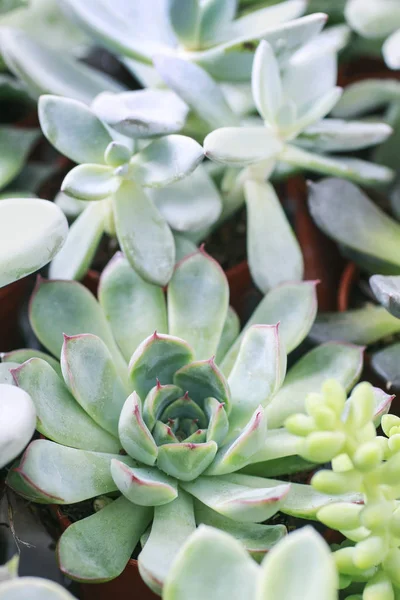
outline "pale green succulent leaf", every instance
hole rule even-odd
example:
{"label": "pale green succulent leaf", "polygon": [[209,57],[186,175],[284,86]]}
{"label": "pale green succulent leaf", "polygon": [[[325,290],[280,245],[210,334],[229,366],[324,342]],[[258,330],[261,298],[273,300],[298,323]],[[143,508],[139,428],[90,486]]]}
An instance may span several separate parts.
{"label": "pale green succulent leaf", "polygon": [[307,128],[296,140],[296,144],[307,149],[320,152],[350,152],[366,148],[383,142],[391,135],[393,131],[391,127],[384,123],[372,123],[360,121],[347,121],[339,119],[324,119]]}
{"label": "pale green succulent leaf", "polygon": [[138,347],[132,356],[129,365],[130,375],[133,388],[143,401],[152,388],[159,382],[162,384],[167,384],[171,382],[176,371],[193,360],[193,351],[187,342],[180,338],[171,335],[161,334],[155,333],[144,340]]}
{"label": "pale green succulent leaf", "polygon": [[12,374],[11,371],[19,366],[19,363],[9,362],[7,363],[0,363],[0,384],[15,385],[15,382]]}
{"label": "pale green succulent leaf", "polygon": [[299,17],[305,12],[306,6],[305,0],[287,0],[274,5],[270,5],[262,6],[258,9],[247,13],[241,16],[232,22],[230,29],[226,28],[232,38],[234,36],[255,35],[258,31],[263,34],[267,28],[267,31],[273,30],[282,23],[289,22]]}
{"label": "pale green succulent leaf", "polygon": [[7,152],[2,153],[0,160],[0,188],[3,188],[11,182],[21,171],[29,154],[39,138],[39,133],[37,129],[25,129],[7,126],[4,126],[0,128],[0,143],[2,147],[7,148]]}
{"label": "pale green succulent leaf", "polygon": [[156,285],[163,286],[167,284],[172,274],[175,262],[175,248],[173,235],[167,223],[150,198],[138,184],[132,181],[124,181],[113,196],[113,204],[116,230],[119,243],[128,261],[143,279]]}
{"label": "pale green succulent leaf", "polygon": [[342,94],[342,89],[338,87],[335,87],[321,97],[316,100],[307,111],[297,119],[293,125],[282,128],[286,135],[293,137],[297,135],[301,132],[319,121],[328,115],[339,100]]}
{"label": "pale green succulent leaf", "polygon": [[351,27],[361,35],[370,38],[382,38],[392,33],[395,29],[400,28],[400,8],[396,0],[369,0],[367,4],[361,0],[349,0],[345,8],[345,16]]}
{"label": "pale green succulent leaf", "polygon": [[156,444],[146,424],[143,419],[140,399],[136,392],[133,392],[127,399],[124,404],[120,415],[118,428],[119,438],[124,449],[129,455],[143,463],[151,466],[155,463],[158,452]]}
{"label": "pale green succulent leaf", "polygon": [[205,443],[176,443],[164,444],[158,448],[157,466],[168,475],[177,479],[181,482],[190,482],[197,479],[210,465],[214,459],[218,449],[216,442],[212,440]]}
{"label": "pale green succulent leaf", "polygon": [[132,468],[114,458],[111,462],[111,473],[114,481],[122,493],[130,502],[143,506],[160,506],[171,502],[178,496],[177,483],[175,479],[167,476],[155,468]]}
{"label": "pale green succulent leaf", "polygon": [[143,408],[143,419],[149,429],[152,430],[166,408],[177,399],[183,396],[183,390],[177,386],[169,384],[164,385],[158,384],[152,388],[147,395],[144,401]]}
{"label": "pale green succulent leaf", "polygon": [[375,372],[384,379],[389,389],[393,387],[398,388],[400,385],[400,379],[398,370],[398,366],[400,358],[400,343],[396,343],[388,346],[372,355],[372,366]]}
{"label": "pale green succulent leaf", "polygon": [[[12,371],[16,384],[30,395],[35,405],[37,416],[37,430],[48,438],[60,444],[86,450],[91,450],[99,452],[113,452],[118,453],[121,447],[119,440],[94,422],[81,406],[74,399],[60,377],[47,362],[40,358],[32,358]],[[90,381],[91,386],[94,381]]]}
{"label": "pale green succulent leaf", "polygon": [[308,281],[309,282],[289,283],[278,286],[269,292],[263,299],[255,310],[239,336],[222,361],[221,368],[225,376],[229,375],[238,356],[241,342],[245,333],[252,325],[263,324],[279,323],[279,336],[282,344],[288,354],[301,343],[308,333],[314,321],[317,311],[316,282]]}
{"label": "pale green succulent leaf", "polygon": [[169,572],[174,560],[180,549],[190,535],[195,531],[196,527],[192,498],[179,488],[178,497],[170,503],[155,507],[153,520],[150,534],[138,558],[139,571],[143,579],[156,594],[160,594],[165,580]]}
{"label": "pale green succulent leaf", "polygon": [[204,141],[205,156],[214,161],[228,166],[241,167],[248,166],[269,159],[274,159],[279,155],[283,148],[282,142],[271,128],[267,127],[224,127],[214,131],[207,136]]}
{"label": "pale green succulent leaf", "polygon": [[36,423],[36,413],[34,404],[27,392],[13,385],[2,383],[0,385],[0,404],[2,416],[0,424],[0,469],[17,457],[29,442],[34,432]]}
{"label": "pale green succulent leaf", "polygon": [[104,232],[104,206],[99,202],[95,202],[89,204],[71,225],[66,242],[61,250],[51,262],[49,270],[49,278],[56,279],[79,280],[84,277],[91,265],[100,242],[102,236]]}
{"label": "pale green succulent leaf", "polygon": [[247,256],[252,277],[258,288],[264,293],[286,281],[301,281],[304,269],[303,259],[300,247],[287,219],[280,202],[271,184],[252,180],[247,180],[244,187],[247,207]]}
{"label": "pale green succulent leaf", "polygon": [[200,3],[196,0],[189,0],[185,1],[179,0],[172,0],[169,4],[169,17],[172,28],[179,41],[182,45],[184,47],[190,48],[191,46],[196,47],[199,41],[199,28],[201,16],[201,12]]}
{"label": "pale green succulent leaf", "polygon": [[161,421],[156,421],[156,422],[152,431],[153,438],[159,448],[161,445],[177,443],[180,441],[176,437],[172,430],[170,426],[166,424]]}
{"label": "pale green succulent leaf", "polygon": [[60,363],[55,359],[51,356],[39,350],[27,348],[15,350],[5,353],[0,353],[1,362],[6,364],[11,363],[16,366],[21,365],[25,362],[32,358],[39,358],[43,360],[49,364],[57,374],[60,378],[62,376]]}
{"label": "pale green succulent leaf", "polygon": [[380,303],[383,306],[394,316],[399,319],[400,317],[400,276],[385,276],[375,275],[370,278],[370,285],[377,299]]}
{"label": "pale green succulent leaf", "polygon": [[[164,600],[187,600],[187,589],[191,590],[191,600],[202,600],[206,597],[210,600],[240,600],[244,598],[254,598],[258,574],[258,569],[256,564],[248,555],[242,544],[226,533],[205,525],[201,525],[181,549],[167,577],[163,592]],[[222,577],[221,561],[223,561],[224,574]]]}
{"label": "pale green succulent leaf", "polygon": [[237,10],[237,4],[236,0],[211,0],[202,6],[199,33],[200,42],[202,46],[214,44],[221,40],[221,33],[226,32],[231,37],[237,34],[231,31],[231,25],[239,21],[233,21]]}
{"label": "pale green succulent leaf", "polygon": [[84,103],[68,98],[49,95],[42,95],[39,101],[38,109],[40,122],[43,133],[50,142],[59,152],[78,164],[82,163],[105,164],[104,154],[107,147],[113,140],[108,130],[92,111]]}
{"label": "pale green succulent leaf", "polygon": [[127,362],[140,343],[154,331],[164,333],[168,330],[167,326],[166,305],[163,292],[161,288],[145,281],[136,273],[122,253],[116,253],[101,274],[98,295],[100,304],[112,329],[114,337]]}
{"label": "pale green succulent leaf", "polygon": [[26,576],[22,578],[17,578],[6,582],[2,582],[0,590],[0,600],[25,600],[27,597],[31,600],[75,600],[73,596],[59,584],[42,578]]}
{"label": "pale green succulent leaf", "polygon": [[204,410],[209,420],[207,430],[207,435],[206,437],[207,441],[214,440],[218,446],[221,446],[227,436],[229,429],[229,420],[224,405],[214,398],[210,397],[204,400]]}
{"label": "pale green succulent leaf", "polygon": [[98,512],[73,524],[64,532],[59,541],[57,549],[58,559],[61,570],[71,579],[96,583],[107,581],[115,578],[124,570],[141,535],[151,520],[152,512],[150,508],[134,505],[122,496]]}
{"label": "pale green succulent leaf", "polygon": [[188,256],[196,252],[197,248],[196,244],[184,235],[175,232],[174,235],[175,247],[175,251],[176,256],[175,258],[177,264],[179,262]]}
{"label": "pale green succulent leaf", "polygon": [[259,45],[255,54],[252,73],[252,87],[253,97],[258,111],[265,121],[272,125],[276,122],[276,117],[283,101],[283,92],[279,66],[272,47],[269,43],[264,40]]}
{"label": "pale green succulent leaf", "polygon": [[183,338],[191,345],[198,360],[208,359],[216,353],[223,329],[228,309],[229,299],[229,291],[227,279],[219,265],[208,254],[201,250],[181,261],[177,266],[168,287],[168,314],[169,332],[173,335]]}
{"label": "pale green succulent leaf", "polygon": [[[389,68],[394,69],[400,69],[400,30],[398,30],[388,37],[383,46],[383,54],[385,61]],[[399,26],[400,24],[400,17],[399,19]]]}
{"label": "pale green succulent leaf", "polygon": [[213,359],[210,360],[196,361],[186,365],[179,369],[173,377],[174,383],[187,393],[199,406],[203,407],[205,398],[213,397],[225,405],[225,409],[229,414],[230,408],[230,390],[225,378],[215,363]]}
{"label": "pale green succulent leaf", "polygon": [[359,378],[363,362],[363,348],[359,346],[330,342],[315,348],[302,357],[289,371],[282,387],[273,398],[266,411],[269,428],[280,427],[291,414],[305,412],[305,400],[307,395],[312,392],[318,392],[326,379],[337,379],[346,389],[350,389]]}
{"label": "pale green succulent leaf", "polygon": [[129,137],[143,139],[161,135],[167,135],[179,132],[183,128],[189,109],[181,99],[174,93],[168,90],[154,89],[147,89],[138,91],[124,92],[119,94],[104,92],[95,99],[91,106],[92,110],[101,120],[120,133]]}
{"label": "pale green succulent leaf", "polygon": [[59,208],[49,201],[32,198],[13,198],[0,201],[0,287],[8,284],[38,270],[50,261],[62,247],[67,238],[68,230],[67,220]]}
{"label": "pale green succulent leaf", "polygon": [[364,114],[372,113],[392,102],[397,102],[400,98],[400,83],[394,79],[387,79],[369,78],[349,85],[346,87],[342,96],[332,113],[336,117],[345,119],[352,118],[357,118]]}
{"label": "pale green succulent leaf", "polygon": [[234,309],[230,306],[229,306],[226,318],[221,336],[216,355],[216,361],[218,364],[222,362],[224,358],[238,337],[240,333],[240,321],[238,316]]}
{"label": "pale green succulent leaf", "polygon": [[112,168],[104,165],[90,164],[83,164],[75,167],[69,172],[63,181],[61,189],[62,192],[77,199],[88,201],[94,201],[101,200],[115,193],[121,185],[120,179],[116,177]]}

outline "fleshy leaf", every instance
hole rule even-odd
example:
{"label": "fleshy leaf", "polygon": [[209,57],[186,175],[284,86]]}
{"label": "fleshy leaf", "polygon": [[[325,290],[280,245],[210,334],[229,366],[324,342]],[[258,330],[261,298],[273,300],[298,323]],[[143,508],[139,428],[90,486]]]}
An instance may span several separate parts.
{"label": "fleshy leaf", "polygon": [[152,512],[150,508],[134,505],[122,496],[98,512],[84,519],[72,524],[62,535],[57,546],[58,561],[62,572],[74,580],[98,583],[114,579],[123,571],[141,535],[151,520]]}
{"label": "fleshy leaf", "polygon": [[139,185],[132,181],[124,181],[119,187],[113,198],[114,214],[118,241],[129,262],[142,278],[151,283],[162,286],[167,284],[172,274],[175,261],[175,247],[173,235],[167,223],[150,198]]}
{"label": "fleshy leaf", "polygon": [[362,347],[331,342],[317,347],[306,354],[289,370],[283,386],[273,398],[266,410],[269,429],[281,426],[288,416],[296,413],[305,411],[305,398],[311,392],[318,392],[326,379],[337,379],[347,390],[352,387],[360,375],[363,361]]}
{"label": "fleshy leaf", "polygon": [[2,126],[0,129],[0,145],[7,148],[7,152],[3,153],[0,158],[0,189],[11,183],[14,178],[21,172],[27,159],[29,154],[39,138],[39,132],[35,129],[24,129],[17,127]]}
{"label": "fleshy leaf", "polygon": [[216,356],[216,360],[217,364],[221,363],[228,352],[238,337],[240,333],[240,321],[238,316],[234,309],[230,306],[229,306],[220,341],[218,347]]}
{"label": "fleshy leaf", "polygon": [[45,265],[54,257],[64,244],[68,233],[68,223],[61,210],[51,202],[33,198],[14,198],[0,200],[0,287],[1,287],[34,272]]}
{"label": "fleshy leaf", "polygon": [[[384,43],[382,48],[385,61],[389,68],[394,69],[400,69],[400,33],[397,29],[392,35],[390,35]],[[399,25],[400,23],[400,17],[399,19]]]}
{"label": "fleshy leaf", "polygon": [[117,437],[118,433],[118,422],[128,391],[124,386],[117,373],[110,353],[103,341],[95,335],[89,334],[80,334],[75,336],[65,336],[61,356],[61,364],[64,380],[76,400],[93,420],[101,427],[113,435]]}
{"label": "fleshy leaf", "polygon": [[16,363],[20,365],[32,358],[39,358],[43,360],[49,364],[57,374],[60,377],[62,377],[60,363],[55,359],[49,355],[39,350],[27,348],[15,350],[5,353],[0,353],[0,358],[2,363]]}
{"label": "fleshy leaf", "polygon": [[400,343],[396,343],[385,348],[377,352],[372,355],[372,367],[386,382],[387,388],[389,389],[393,387],[398,388],[400,387],[400,374],[398,368],[400,357]]}
{"label": "fleshy leaf", "polygon": [[[204,413],[200,406],[189,397],[188,392],[184,396],[172,402],[164,409],[162,417],[164,421],[174,421],[177,419],[187,419],[192,420],[196,423],[196,427],[199,428],[205,429],[207,425],[207,421]],[[187,443],[189,440],[185,440]]]}
{"label": "fleshy leaf", "polygon": [[122,409],[119,421],[119,437],[122,445],[127,453],[141,462],[151,466],[155,463],[158,452],[156,444],[151,434],[142,417],[140,399],[134,391],[127,399]]}
{"label": "fleshy leaf", "polygon": [[40,358],[32,358],[13,371],[13,375],[17,385],[27,392],[31,397],[35,405],[37,416],[37,429],[48,438],[64,445],[85,450],[91,450],[99,452],[113,452],[118,453],[121,448],[119,441],[94,422],[75,400],[66,387],[61,379],[49,364]]}
{"label": "fleshy leaf", "polygon": [[170,476],[185,482],[195,480],[207,469],[214,459],[218,448],[214,440],[209,442],[196,444],[192,443],[181,443],[165,444],[159,447],[157,462],[159,468]]}
{"label": "fleshy leaf", "polygon": [[113,169],[107,165],[87,164],[82,164],[72,169],[65,178],[62,184],[61,191],[66,194],[80,200],[92,201],[101,200],[115,193],[119,188],[121,183],[119,178],[115,176]]}
{"label": "fleshy leaf", "polygon": [[224,127],[214,131],[207,136],[204,141],[205,156],[216,162],[229,166],[239,167],[248,166],[269,159],[273,159],[279,155],[283,148],[283,144],[273,130],[267,127]]}
{"label": "fleshy leaf", "polygon": [[347,118],[352,118],[359,117],[366,113],[372,113],[383,106],[399,99],[400,97],[400,83],[394,79],[370,78],[348,85],[345,89],[342,97],[333,111],[334,117]]}
{"label": "fleshy leaf", "polygon": [[229,414],[230,406],[230,391],[225,378],[216,365],[213,359],[208,360],[193,362],[184,366],[174,374],[174,383],[186,392],[199,406],[203,407],[204,401],[207,397],[214,397],[221,403],[225,403],[225,409]]}
{"label": "fleshy leaf", "polygon": [[153,468],[132,468],[115,458],[111,462],[111,473],[114,481],[122,493],[130,502],[143,506],[158,506],[166,504],[173,501],[178,496],[177,481],[167,476],[157,469]]}
{"label": "fleshy leaf", "polygon": [[2,383],[0,386],[0,405],[1,411],[0,434],[0,468],[2,468],[20,454],[30,440],[35,430],[36,418],[35,407],[29,395],[23,390],[8,384]]}
{"label": "fleshy leaf", "polygon": [[351,122],[337,119],[324,119],[308,127],[296,140],[296,144],[314,151],[327,152],[350,152],[381,143],[387,139],[393,132],[392,128],[388,125],[384,123],[371,123],[360,121]]}
{"label": "fleshy leaf", "polygon": [[273,124],[282,102],[283,98],[283,93],[279,67],[273,50],[270,44],[264,40],[260,42],[254,57],[252,76],[252,89],[255,102],[258,111],[265,121]]}
{"label": "fleshy leaf", "polygon": [[162,385],[158,383],[149,392],[145,399],[143,406],[143,419],[150,431],[162,414],[165,408],[183,395],[183,390],[175,385]]}
{"label": "fleshy leaf", "polygon": [[12,386],[16,385],[11,372],[11,371],[19,366],[19,363],[9,362],[7,363],[0,363],[0,384],[6,384]]}
{"label": "fleshy leaf", "polygon": [[40,98],[38,109],[41,127],[45,136],[57,150],[78,164],[82,163],[105,164],[104,154],[107,147],[113,140],[109,132],[103,124],[85,104],[72,99],[58,96],[45,95]]}
{"label": "fleshy leaf", "polygon": [[378,301],[394,316],[399,319],[400,317],[400,277],[390,276],[384,276],[374,275],[370,280],[371,287]]}
{"label": "fleshy leaf", "polygon": [[158,380],[161,384],[167,384],[171,383],[175,372],[179,369],[193,360],[193,354],[191,348],[183,339],[170,335],[154,333],[142,342],[138,347],[132,356],[129,366],[132,383],[134,389],[143,401],[151,389],[155,386]]}
{"label": "fleshy leaf", "polygon": [[209,256],[204,251],[200,251],[184,259],[178,264],[168,287],[168,312],[169,332],[184,339],[193,347],[197,360],[208,359],[216,353],[222,332],[227,313],[229,301],[229,290],[226,277],[219,265]]}
{"label": "fleshy leaf", "polygon": [[227,414],[223,404],[217,401],[215,398],[210,397],[205,399],[204,404],[204,409],[209,421],[207,431],[207,441],[214,440],[218,446],[222,445],[229,431],[229,423]]}

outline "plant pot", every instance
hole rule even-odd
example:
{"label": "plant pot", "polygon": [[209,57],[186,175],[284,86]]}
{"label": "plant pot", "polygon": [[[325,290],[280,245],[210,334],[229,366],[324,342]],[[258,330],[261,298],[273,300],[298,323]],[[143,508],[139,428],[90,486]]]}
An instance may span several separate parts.
{"label": "plant pot", "polygon": [[0,288],[0,352],[6,352],[20,347],[23,341],[18,327],[19,311],[25,299],[32,280],[31,275],[10,284]]}
{"label": "plant pot", "polygon": [[357,267],[353,262],[349,262],[344,269],[341,276],[339,284],[337,299],[337,309],[340,313],[349,310],[351,302],[350,303],[351,295],[353,289],[359,278],[359,272]]}
{"label": "plant pot", "polygon": [[400,79],[400,72],[391,70],[387,67],[382,58],[368,57],[361,57],[339,65],[338,85],[342,87],[367,79]]}
{"label": "plant pot", "polygon": [[[105,583],[95,584],[81,584],[81,600],[104,600],[128,598],[132,600],[159,600],[159,597],[150,590],[141,578],[138,568],[138,561],[131,559],[120,576],[113,580]],[[68,517],[64,515],[57,505],[50,505],[51,512],[58,522],[61,532],[63,532],[72,524]]]}

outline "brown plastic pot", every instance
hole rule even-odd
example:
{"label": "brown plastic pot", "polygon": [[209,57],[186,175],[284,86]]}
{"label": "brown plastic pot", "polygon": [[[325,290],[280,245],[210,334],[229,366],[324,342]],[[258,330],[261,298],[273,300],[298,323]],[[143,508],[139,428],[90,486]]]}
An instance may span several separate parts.
{"label": "brown plastic pot", "polygon": [[367,79],[400,79],[400,72],[391,70],[387,67],[381,58],[369,57],[361,57],[340,65],[338,75],[338,85],[342,87]]}
{"label": "brown plastic pot", "polygon": [[0,351],[6,352],[14,349],[20,347],[22,341],[18,325],[19,311],[24,301],[31,282],[31,275],[10,284],[0,288]]}

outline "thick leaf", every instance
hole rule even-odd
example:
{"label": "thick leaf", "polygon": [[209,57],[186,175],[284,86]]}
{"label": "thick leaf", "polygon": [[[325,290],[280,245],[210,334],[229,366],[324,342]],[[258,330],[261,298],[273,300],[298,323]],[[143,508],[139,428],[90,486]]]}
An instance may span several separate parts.
{"label": "thick leaf", "polygon": [[203,159],[203,150],[197,142],[187,136],[177,135],[169,135],[150,143],[146,148],[138,153],[131,159],[129,175],[133,180],[144,186],[153,187],[162,187],[178,181],[193,172]]}
{"label": "thick leaf", "polygon": [[2,583],[0,590],[0,596],[1,600],[24,600],[28,598],[31,600],[74,600],[74,597],[65,589],[57,583],[37,577],[26,577],[13,579]]}
{"label": "thick leaf", "polygon": [[174,232],[175,247],[176,257],[176,264],[188,256],[196,252],[197,248],[196,244],[183,235]]}
{"label": "thick leaf", "polygon": [[111,463],[111,474],[118,488],[122,493],[130,502],[143,506],[158,506],[166,504],[173,501],[178,496],[177,481],[164,474],[156,468],[131,468],[121,461],[114,459]]}
{"label": "thick leaf", "polygon": [[238,118],[229,106],[220,88],[206,71],[199,66],[181,58],[167,55],[155,55],[153,59],[154,65],[160,75],[169,88],[173,89],[200,118],[208,124],[211,129],[238,124]]}
{"label": "thick leaf", "polygon": [[258,111],[265,121],[271,124],[275,123],[276,117],[283,100],[283,93],[279,67],[278,63],[271,45],[265,41],[261,41],[255,54],[252,73],[252,90],[255,103]]}
{"label": "thick leaf", "polygon": [[11,72],[25,83],[31,96],[36,98],[43,94],[54,94],[75,99],[88,104],[100,93],[105,90],[122,91],[123,87],[111,78],[96,70],[70,57],[67,52],[56,50],[34,39],[20,29],[4,28],[1,33],[1,46],[2,56]]}
{"label": "thick leaf", "polygon": [[400,342],[387,347],[372,355],[372,368],[386,381],[386,385],[388,389],[400,387],[400,374],[398,366],[400,359]]}
{"label": "thick leaf", "polygon": [[227,316],[224,325],[217,351],[216,358],[216,363],[221,363],[223,359],[239,335],[240,331],[240,321],[238,315],[231,306],[228,309]]}
{"label": "thick leaf", "polygon": [[165,299],[162,289],[143,280],[130,265],[122,253],[116,253],[101,274],[98,296],[100,304],[110,324],[115,338],[127,362],[140,343],[152,333],[156,331],[164,334],[168,331]]}
{"label": "thick leaf", "polygon": [[192,499],[180,488],[178,497],[174,501],[162,506],[155,507],[154,517],[149,538],[138,558],[140,574],[149,587],[157,594],[161,594],[162,587],[173,562],[180,549],[187,539],[196,529]]}
{"label": "thick leaf", "polygon": [[216,162],[229,166],[239,167],[248,166],[267,159],[273,159],[279,155],[283,148],[282,142],[271,128],[266,127],[225,127],[214,131],[207,136],[204,141],[205,156]]}
{"label": "thick leaf", "polygon": [[376,275],[370,278],[370,285],[378,301],[393,315],[399,319],[400,317],[400,277],[390,276],[382,276]]}
{"label": "thick leaf", "polygon": [[[398,30],[388,37],[383,46],[383,54],[385,61],[389,68],[394,69],[400,69],[400,31]],[[399,19],[399,26],[400,24],[400,17]]]}
{"label": "thick leaf", "polygon": [[69,504],[82,501],[90,498],[111,492],[116,491],[117,487],[112,478],[110,468],[111,460],[115,458],[132,465],[136,463],[129,457],[119,456],[115,454],[101,453],[66,447],[47,440],[36,440],[31,443],[23,456],[20,464],[16,470],[28,484],[37,489],[39,493],[45,495],[48,502],[60,504]]}
{"label": "thick leaf", "polygon": [[254,281],[258,287],[264,293],[286,281],[300,281],[303,276],[304,265],[300,247],[286,217],[281,204],[271,184],[248,180],[245,184],[245,193],[247,209],[247,252],[250,270]]}
{"label": "thick leaf", "polygon": [[34,349],[26,348],[15,350],[5,353],[0,353],[1,362],[7,364],[9,363],[16,364],[16,366],[21,365],[25,362],[32,358],[38,358],[42,359],[50,365],[60,378],[62,377],[61,368],[59,362],[49,355],[41,351]]}
{"label": "thick leaf", "polygon": [[114,94],[107,92],[100,94],[92,103],[91,108],[101,120],[120,133],[129,137],[142,139],[162,135],[166,135],[179,132],[183,127],[189,109],[181,99],[171,91],[158,89],[148,89],[136,91]]}
{"label": "thick leaf", "polygon": [[229,386],[231,393],[232,413],[230,417],[231,429],[240,427],[244,425],[259,405],[266,406],[270,400],[283,383],[286,372],[286,353],[279,336],[278,325],[253,325],[245,332],[240,345],[239,353],[228,379]]}
{"label": "thick leaf", "polygon": [[174,385],[161,385],[158,381],[157,385],[152,388],[146,397],[143,406],[143,419],[149,429],[152,430],[156,423],[161,417],[166,407],[167,407],[177,399],[182,397],[184,393],[182,389]]}
{"label": "thick leaf", "polygon": [[132,356],[129,366],[132,384],[134,389],[143,401],[149,392],[157,383],[166,384],[172,383],[173,377],[176,371],[193,360],[193,352],[189,345],[183,339],[170,335],[155,333],[140,344]]}
{"label": "thick leaf", "polygon": [[48,438],[64,445],[85,450],[91,450],[101,452],[119,452],[121,445],[118,439],[108,433],[93,421],[85,411],[80,407],[57,374],[49,364],[40,358],[33,358],[13,371],[13,375],[17,385],[26,391],[31,397],[35,405],[37,416],[37,429]]}
{"label": "thick leaf", "polygon": [[151,520],[152,512],[150,508],[134,505],[122,496],[95,514],[71,525],[60,538],[57,549],[59,564],[62,571],[70,578],[80,581],[87,581],[93,583],[98,583],[114,579],[123,571],[141,535]]}
{"label": "thick leaf", "polygon": [[157,458],[158,450],[154,440],[142,417],[140,397],[134,391],[127,399],[122,409],[119,422],[119,436],[122,446],[129,455],[143,463],[150,466],[154,464]]}
{"label": "thick leaf", "polygon": [[11,371],[19,366],[19,363],[9,362],[7,363],[0,363],[0,384],[15,385],[15,382]]}
{"label": "thick leaf", "polygon": [[64,380],[76,400],[90,417],[101,427],[116,437],[118,436],[118,424],[121,411],[130,388],[125,388],[116,371],[110,352],[102,340],[93,334],[80,334],[75,336],[65,336],[61,356],[61,364]]}
{"label": "thick leaf", "polygon": [[31,438],[35,429],[36,421],[35,405],[29,395],[24,391],[12,385],[0,383],[0,407],[1,411],[0,432],[0,468],[2,468],[20,454]]}
{"label": "thick leaf", "polygon": [[9,184],[21,171],[33,147],[39,139],[39,132],[34,129],[26,129],[4,126],[0,128],[0,143],[2,147],[7,148],[7,152],[2,153],[0,160],[0,189]]}
{"label": "thick leaf", "polygon": [[202,524],[181,549],[167,577],[163,592],[164,600],[187,600],[187,593],[190,588],[191,600],[228,600],[241,600],[245,598],[253,598],[256,590],[258,571],[256,563],[250,558],[240,542],[235,541],[228,534]]}
{"label": "thick leaf", "polygon": [[209,420],[206,437],[207,441],[214,440],[218,446],[222,445],[229,431],[229,423],[227,414],[224,405],[220,403],[214,398],[210,397],[205,400],[204,407],[205,412]]}
{"label": "thick leaf", "polygon": [[163,217],[139,185],[132,181],[123,181],[113,198],[114,214],[118,241],[128,260],[135,270],[148,282],[162,286],[167,284],[172,274],[175,261],[175,247],[172,232]]}
{"label": "thick leaf", "polygon": [[381,38],[385,37],[395,29],[400,28],[400,8],[396,0],[369,0],[367,4],[361,0],[349,0],[345,9],[345,17],[353,29],[363,36]]}
{"label": "thick leaf", "polygon": [[93,164],[82,164],[72,169],[67,175],[63,181],[61,189],[62,192],[74,198],[82,200],[91,201],[101,200],[111,195],[117,191],[121,184],[120,179],[114,175],[113,169],[108,166]]}
{"label": "thick leaf", "polygon": [[285,118],[283,113],[284,126],[282,130],[290,139],[305,129],[318,122],[329,114],[340,98],[342,94],[342,88],[335,87],[315,101],[312,106],[291,125],[290,120],[288,124],[285,123]]}
{"label": "thick leaf", "polygon": [[157,459],[157,464],[160,469],[169,475],[183,482],[189,482],[198,478],[210,465],[214,459],[218,448],[215,441],[209,441],[205,443],[173,443],[160,446]]}
{"label": "thick leaf", "polygon": [[400,100],[400,83],[394,79],[379,79],[371,78],[357,82],[346,87],[340,100],[333,111],[333,115],[340,118],[356,118],[366,113],[371,113],[394,101]]}
{"label": "thick leaf", "polygon": [[[258,582],[256,598],[267,600],[291,600],[296,596],[310,600],[337,600],[338,574],[328,545],[318,533],[311,527],[307,527],[292,533],[270,552],[263,563],[260,577]],[[290,577],[285,568],[290,564]]]}
{"label": "thick leaf", "polygon": [[104,154],[107,147],[113,140],[109,132],[103,124],[84,103],[68,98],[64,98],[57,96],[45,95],[40,97],[38,108],[39,118],[42,130],[45,136],[58,151],[77,163],[105,164]]}
{"label": "thick leaf", "polygon": [[392,128],[384,123],[371,123],[359,121],[348,122],[348,121],[336,119],[324,119],[307,128],[296,140],[296,144],[310,150],[322,152],[350,152],[366,148],[373,145],[379,144],[386,140],[393,132]]}
{"label": "thick leaf", "polygon": [[49,270],[49,277],[52,279],[80,279],[84,277],[91,265],[104,231],[104,205],[99,202],[95,202],[88,205],[71,226],[68,235],[67,240],[62,249],[51,263]]}
{"label": "thick leaf", "polygon": [[280,427],[288,417],[295,413],[304,412],[306,396],[312,392],[318,392],[326,379],[337,379],[346,389],[350,389],[358,379],[361,372],[363,360],[363,347],[348,345],[332,342],[317,347],[306,354],[289,370],[283,386],[278,392],[267,407],[266,411],[269,428]]}
{"label": "thick leaf", "polygon": [[171,228],[178,232],[195,231],[213,225],[220,216],[222,209],[222,199],[217,187],[205,169],[200,164],[197,169],[187,177],[180,181],[161,189],[153,188],[148,190],[149,195]]}
{"label": "thick leaf", "polygon": [[285,497],[290,489],[290,484],[284,484],[269,488],[263,487],[263,480],[260,479],[261,484],[259,488],[254,488],[242,483],[242,479],[250,476],[234,475],[226,475],[219,477],[201,477],[196,481],[180,483],[182,487],[211,509],[231,519],[249,523],[263,522],[275,514],[280,508]]}
{"label": "thick leaf", "polygon": [[192,362],[184,366],[175,373],[174,378],[174,384],[178,386],[186,392],[199,406],[203,407],[205,399],[209,397],[214,397],[219,402],[224,404],[227,412],[230,410],[230,390],[225,378],[219,369],[215,364],[214,359]]}
{"label": "thick leaf", "polygon": [[366,308],[355,309],[344,312],[330,313],[321,313],[318,317],[311,330],[310,335],[311,339],[317,343],[321,343],[334,340],[337,341],[349,342],[362,345],[369,345],[381,339],[399,332],[400,330],[400,320],[392,316],[383,307],[371,305]]}
{"label": "thick leaf", "polygon": [[381,210],[360,190],[354,185],[343,180],[329,178],[319,183],[310,185],[309,205],[311,213],[318,226],[327,234],[335,240],[356,251],[400,267],[400,225],[388,216]]}
{"label": "thick leaf", "polygon": [[0,287],[19,279],[41,268],[53,258],[64,244],[68,233],[68,226],[67,221],[60,209],[51,202],[32,198],[15,198],[0,201]]}
{"label": "thick leaf", "polygon": [[178,264],[168,287],[168,312],[169,332],[186,340],[193,348],[197,359],[208,359],[216,353],[226,318],[229,300],[229,290],[226,277],[219,265],[201,249],[200,251],[186,258]]}
{"label": "thick leaf", "polygon": [[305,282],[284,284],[275,288],[268,293],[260,303],[246,324],[241,334],[224,358],[221,367],[224,374],[228,376],[239,353],[241,341],[246,330],[254,324],[274,324],[279,322],[279,337],[288,354],[301,343],[308,333],[314,321],[317,311],[316,282]]}

